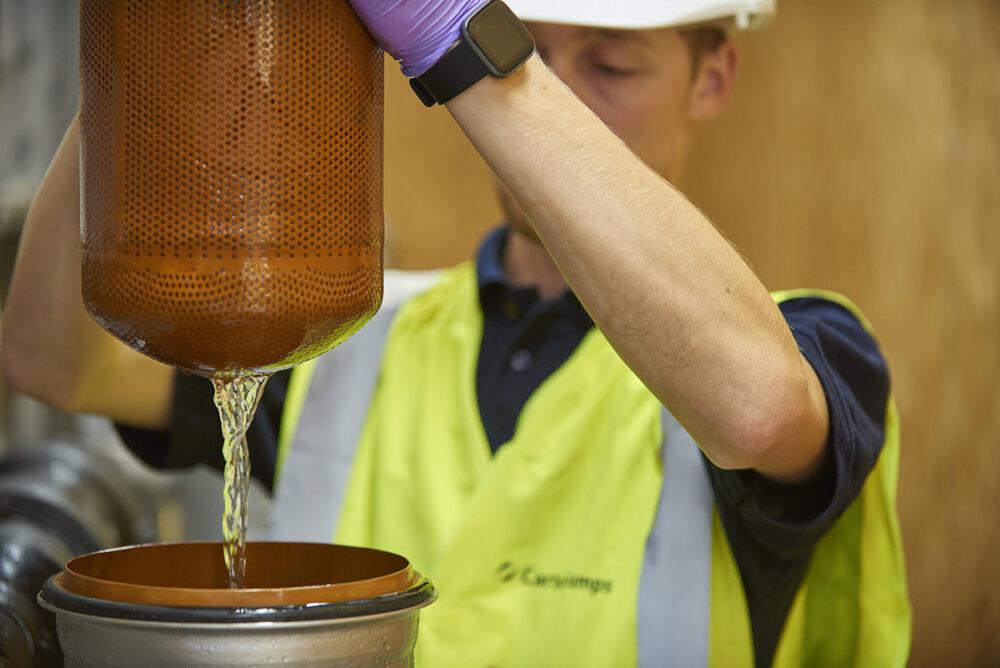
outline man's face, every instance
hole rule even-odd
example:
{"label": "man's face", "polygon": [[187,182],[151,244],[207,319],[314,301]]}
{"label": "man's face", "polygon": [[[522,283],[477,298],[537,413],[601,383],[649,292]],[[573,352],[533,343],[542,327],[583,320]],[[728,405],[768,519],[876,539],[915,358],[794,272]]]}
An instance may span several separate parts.
{"label": "man's face", "polygon": [[539,23],[529,23],[528,27],[535,39],[538,53],[559,78],[613,130],[642,159],[657,172],[669,178],[676,169],[686,143],[690,123],[686,107],[692,82],[690,53],[680,32],[674,28],[647,30],[614,30]]}
{"label": "man's face", "polygon": [[[668,179],[675,177],[686,150],[694,119],[691,110],[692,91],[694,87],[690,52],[678,29],[616,30],[531,22],[527,24],[535,40],[538,53],[559,78],[586,104],[649,166]],[[523,215],[510,195],[501,185],[498,192],[507,221],[518,231],[534,236]]]}

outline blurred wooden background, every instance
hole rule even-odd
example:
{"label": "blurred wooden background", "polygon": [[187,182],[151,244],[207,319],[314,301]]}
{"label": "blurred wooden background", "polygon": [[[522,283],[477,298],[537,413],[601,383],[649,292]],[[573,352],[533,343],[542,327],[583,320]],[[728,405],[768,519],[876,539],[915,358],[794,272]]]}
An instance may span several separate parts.
{"label": "blurred wooden background", "polygon": [[[743,62],[736,98],[727,116],[702,130],[680,187],[741,247],[769,288],[820,287],[846,292],[861,306],[878,330],[890,364],[903,427],[903,455],[899,498],[915,616],[911,666],[1000,666],[1000,437],[1000,342],[1000,221],[1000,2],[992,0],[931,1],[782,1],[777,22],[759,33],[742,36]],[[499,220],[486,169],[441,109],[423,110],[392,64],[387,78],[386,191],[392,265],[409,268],[444,266],[471,255],[481,234]]]}

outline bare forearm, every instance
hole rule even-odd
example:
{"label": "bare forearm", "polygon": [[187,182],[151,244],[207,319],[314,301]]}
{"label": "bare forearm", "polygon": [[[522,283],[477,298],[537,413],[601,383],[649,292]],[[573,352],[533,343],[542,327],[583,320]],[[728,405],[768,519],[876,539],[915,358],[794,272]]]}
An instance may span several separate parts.
{"label": "bare forearm", "polygon": [[451,112],[517,200],[566,279],[608,339],[633,370],[688,429],[710,457],[723,466],[753,467],[782,480],[806,476],[822,451],[826,430],[826,407],[818,381],[801,356],[782,317],[763,285],[708,220],[668,183],[645,166],[535,58],[508,80],[487,79],[449,103]]}
{"label": "bare forearm", "polygon": [[74,119],[33,202],[23,230],[9,297],[4,313],[0,349],[4,374],[13,387],[61,409],[105,414],[125,422],[154,427],[165,425],[172,381],[170,369],[131,350],[97,325],[84,310],[80,289],[79,127]]}

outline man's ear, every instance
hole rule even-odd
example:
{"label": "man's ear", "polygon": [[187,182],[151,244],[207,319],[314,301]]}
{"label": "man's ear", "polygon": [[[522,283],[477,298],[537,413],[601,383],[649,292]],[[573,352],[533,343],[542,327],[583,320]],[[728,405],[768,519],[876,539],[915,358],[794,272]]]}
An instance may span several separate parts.
{"label": "man's ear", "polygon": [[720,115],[726,108],[733,94],[738,63],[738,50],[732,39],[727,37],[718,47],[703,54],[695,72],[688,101],[688,115],[691,120],[698,122],[712,119]]}

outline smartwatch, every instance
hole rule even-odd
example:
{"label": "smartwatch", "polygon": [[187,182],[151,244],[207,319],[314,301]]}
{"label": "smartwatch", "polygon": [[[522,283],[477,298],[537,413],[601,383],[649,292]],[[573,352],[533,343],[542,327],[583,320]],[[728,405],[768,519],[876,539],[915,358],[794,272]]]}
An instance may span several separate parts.
{"label": "smartwatch", "polygon": [[534,40],[524,25],[502,0],[490,0],[462,23],[460,37],[430,69],[418,76],[410,79],[410,84],[420,100],[428,107],[447,102],[488,75],[500,78],[510,75],[522,65],[534,51]]}

